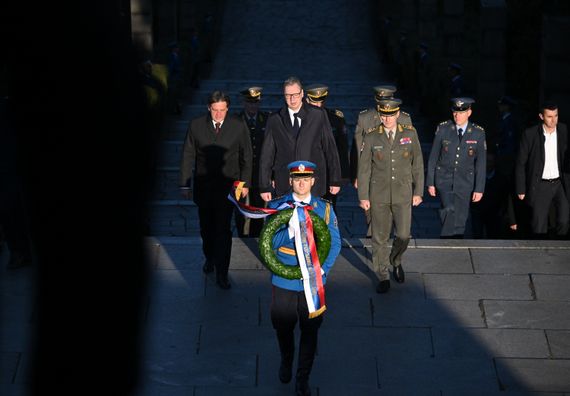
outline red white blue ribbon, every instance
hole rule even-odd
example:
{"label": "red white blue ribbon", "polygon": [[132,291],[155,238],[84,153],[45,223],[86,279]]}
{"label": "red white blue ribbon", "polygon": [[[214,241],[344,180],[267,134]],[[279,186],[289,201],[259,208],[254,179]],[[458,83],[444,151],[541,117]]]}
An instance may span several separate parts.
{"label": "red white blue ribbon", "polygon": [[289,229],[293,229],[293,235],[289,235],[295,239],[295,248],[302,275],[303,287],[309,313],[309,318],[313,318],[319,316],[326,310],[324,286],[322,277],[323,273],[318,256],[314,237],[313,224],[309,212],[313,207],[299,202],[284,202],[277,209],[261,208],[250,206],[239,201],[244,183],[237,181],[234,184],[234,189],[233,193],[228,194],[228,199],[233,202],[241,213],[246,217],[258,219],[266,217],[276,213],[281,210],[294,208],[293,214],[289,222]]}
{"label": "red white blue ribbon", "polygon": [[313,209],[309,205],[301,206],[301,203],[295,202],[296,207],[288,224],[294,229],[295,246],[299,265],[301,269],[304,292],[310,319],[318,316],[326,310],[324,288],[322,277],[322,272],[314,239],[313,226],[309,213]]}

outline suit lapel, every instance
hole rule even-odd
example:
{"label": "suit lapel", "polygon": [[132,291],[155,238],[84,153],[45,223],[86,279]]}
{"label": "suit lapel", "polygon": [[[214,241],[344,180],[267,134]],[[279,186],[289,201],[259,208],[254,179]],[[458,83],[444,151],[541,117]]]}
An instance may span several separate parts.
{"label": "suit lapel", "polygon": [[538,137],[538,141],[540,144],[540,148],[539,152],[540,152],[541,167],[543,170],[545,163],[545,136],[544,136],[542,124],[539,124],[537,131]]}

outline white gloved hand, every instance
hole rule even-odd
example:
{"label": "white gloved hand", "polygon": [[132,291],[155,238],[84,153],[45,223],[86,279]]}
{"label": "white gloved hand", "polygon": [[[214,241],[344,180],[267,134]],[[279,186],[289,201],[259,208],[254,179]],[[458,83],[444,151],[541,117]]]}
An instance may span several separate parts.
{"label": "white gloved hand", "polygon": [[292,239],[294,236],[294,227],[292,226],[292,222],[289,222],[288,231],[289,238]]}

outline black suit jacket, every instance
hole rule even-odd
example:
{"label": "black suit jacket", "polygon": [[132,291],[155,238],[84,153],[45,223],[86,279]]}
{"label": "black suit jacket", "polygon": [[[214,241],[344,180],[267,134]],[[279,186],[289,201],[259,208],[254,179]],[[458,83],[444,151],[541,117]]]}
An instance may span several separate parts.
{"label": "black suit jacket", "polygon": [[327,178],[329,186],[341,186],[341,168],[337,149],[329,120],[325,110],[304,103],[299,111],[299,116],[301,120],[301,126],[298,136],[294,134],[288,111],[286,106],[269,116],[260,158],[259,181],[260,192],[272,192],[271,180],[275,180],[275,194],[280,197],[289,191],[289,172],[287,166],[291,162],[299,160],[311,161],[317,165],[315,184],[312,189],[312,193],[316,196],[323,196],[328,189]]}
{"label": "black suit jacket", "polygon": [[[516,190],[516,194],[526,194],[525,200],[532,206],[535,196],[535,191],[537,184],[541,181],[545,162],[545,151],[544,146],[545,138],[543,132],[542,123],[525,130],[521,137],[516,164],[515,174]],[[563,164],[565,164],[568,139],[568,134],[566,125],[558,122],[557,129],[557,139],[558,165],[560,177],[564,182]]]}
{"label": "black suit jacket", "polygon": [[223,202],[227,201],[227,196],[231,189],[234,181],[239,180],[246,182],[246,187],[250,187],[252,172],[252,150],[248,127],[240,117],[233,115],[228,115],[222,125],[220,132],[216,135],[210,114],[192,120],[189,126],[183,148],[180,172],[180,187],[190,187],[193,177],[194,187],[194,193],[193,198],[198,206],[216,206]]}

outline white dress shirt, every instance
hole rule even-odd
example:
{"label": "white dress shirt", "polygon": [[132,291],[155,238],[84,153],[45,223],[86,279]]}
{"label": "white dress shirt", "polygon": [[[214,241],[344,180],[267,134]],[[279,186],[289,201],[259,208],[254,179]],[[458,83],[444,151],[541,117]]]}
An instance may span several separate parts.
{"label": "white dress shirt", "polygon": [[545,137],[544,150],[545,148],[545,162],[543,171],[542,176],[543,179],[555,179],[559,177],[559,173],[557,153],[557,133],[556,129],[551,133],[547,133],[543,125],[543,133]]}

